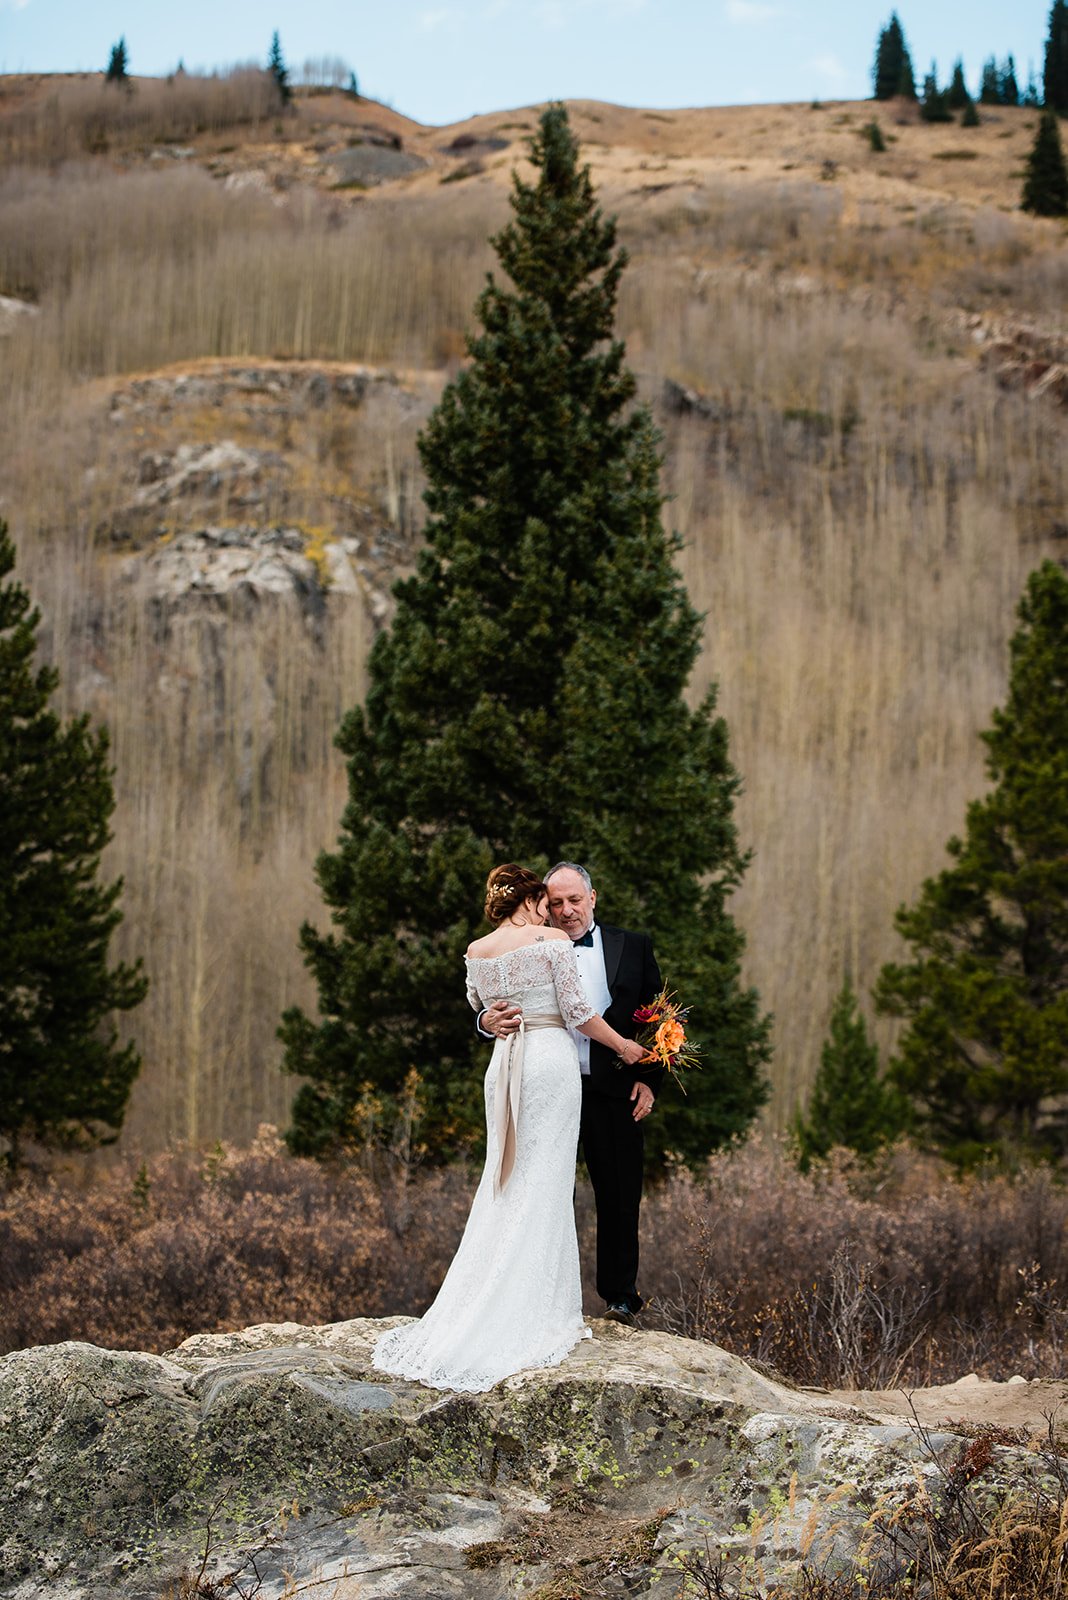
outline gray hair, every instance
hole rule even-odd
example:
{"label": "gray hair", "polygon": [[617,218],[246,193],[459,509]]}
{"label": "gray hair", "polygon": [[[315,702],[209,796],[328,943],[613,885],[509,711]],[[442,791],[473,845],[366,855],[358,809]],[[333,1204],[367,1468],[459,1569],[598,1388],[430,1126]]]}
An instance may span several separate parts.
{"label": "gray hair", "polygon": [[593,893],[593,886],[591,877],[587,869],[582,864],[565,860],[557,863],[545,874],[546,885],[555,874],[562,870],[571,870],[578,874],[585,884],[588,891]]}

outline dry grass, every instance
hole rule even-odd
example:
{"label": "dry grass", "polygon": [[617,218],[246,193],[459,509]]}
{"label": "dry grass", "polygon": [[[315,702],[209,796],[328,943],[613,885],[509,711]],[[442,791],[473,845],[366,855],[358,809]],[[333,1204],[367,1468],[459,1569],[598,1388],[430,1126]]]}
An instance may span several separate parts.
{"label": "dry grass", "polygon": [[[1068,285],[1068,262],[1056,229],[909,180],[907,192],[860,169],[828,184],[768,163],[742,175],[711,153],[728,114],[694,121],[695,161],[670,148],[663,173],[648,152],[683,128],[645,119],[639,156],[634,112],[615,145],[610,112],[584,107],[577,121],[604,144],[592,152],[607,204],[618,208],[631,256],[619,321],[646,395],[659,407],[665,377],[700,388],[714,406],[712,417],[662,415],[670,518],[687,541],[681,564],[708,627],[695,693],[715,675],[746,788],[739,822],[757,856],[736,905],[749,937],[748,972],[778,1020],[771,1117],[780,1127],[814,1072],[831,1002],[847,966],[863,992],[895,947],[891,913],[942,860],[943,844],[984,782],[978,734],[1003,692],[1015,604],[1029,569],[1063,545],[1068,472],[1064,411],[1000,389],[976,363],[959,307],[1053,325]],[[301,917],[318,913],[311,861],[337,830],[344,780],[330,740],[339,710],[360,693],[367,617],[337,606],[325,642],[312,646],[283,607],[239,627],[208,672],[191,631],[164,652],[117,579],[107,536],[116,504],[103,379],[205,356],[315,357],[451,369],[490,255],[484,239],[504,216],[509,150],[478,177],[442,186],[437,168],[356,202],[307,185],[229,191],[193,165],[117,171],[98,161],[46,169],[10,157],[0,179],[0,293],[24,295],[40,307],[3,342],[4,510],[19,545],[21,572],[46,610],[46,648],[62,669],[65,707],[90,706],[114,728],[119,806],[109,867],[127,877],[124,949],[147,955],[153,994],[133,1023],[147,1063],[130,1115],[131,1142],[144,1149],[174,1138],[251,1137],[262,1117],[284,1118],[289,1087],[277,1076],[276,1018],[285,1002],[308,995],[294,937]],[[410,426],[397,421],[348,451],[308,429],[309,475],[331,469],[346,492],[395,510],[394,460],[411,461]],[[807,108],[787,108],[808,141]],[[294,124],[311,138],[309,101]]]}
{"label": "dry grass", "polygon": [[[910,1600],[918,1593],[931,1600],[1062,1600],[1065,1593],[1065,1561],[1068,1548],[1068,1480],[1061,1457],[1053,1448],[1041,1449],[1027,1483],[1008,1495],[992,1486],[987,1475],[998,1439],[979,1438],[961,1451],[933,1497],[921,1493],[889,1517],[872,1515],[860,1558],[849,1562],[805,1560],[795,1578],[768,1586],[749,1563],[712,1548],[678,1554],[674,1564],[683,1576],[677,1600],[803,1600],[852,1600],[859,1592],[869,1600]],[[594,1591],[574,1590],[576,1599]]]}
{"label": "dry grass", "polygon": [[[869,1389],[951,1382],[970,1368],[989,1378],[1061,1378],[1068,1309],[1057,1286],[1068,1281],[1068,1196],[1041,1174],[958,1183],[906,1151],[898,1151],[878,1181],[840,1169],[814,1178],[798,1175],[774,1145],[757,1141],[742,1151],[716,1155],[700,1179],[676,1172],[650,1193],[643,1208],[645,1324],[717,1344],[803,1384]],[[473,1169],[413,1170],[405,1138],[334,1171],[285,1157],[272,1129],[246,1150],[219,1146],[206,1156],[178,1150],[140,1165],[129,1159],[89,1186],[74,1175],[25,1183],[0,1199],[0,1349],[77,1337],[115,1348],[165,1349],[193,1332],[239,1328],[259,1321],[325,1322],[349,1317],[420,1313],[435,1294],[460,1237],[476,1178]],[[581,1185],[578,1216],[582,1259],[593,1262],[593,1215],[590,1191]],[[585,1302],[594,1315],[601,1305],[588,1282]]]}
{"label": "dry grass", "polygon": [[237,129],[255,136],[265,122],[277,120],[281,109],[277,89],[268,73],[253,66],[209,76],[182,73],[164,80],[131,79],[127,88],[106,84],[100,74],[71,79],[39,77],[14,81],[0,97],[0,163],[57,163],[89,154],[105,154],[156,146]]}
{"label": "dry grass", "polygon": [[804,1384],[872,1390],[951,1383],[970,1370],[992,1379],[1061,1377],[1068,1312],[1054,1285],[1068,1281],[1068,1195],[1043,1170],[1018,1177],[953,1181],[906,1149],[896,1151],[875,1175],[841,1166],[807,1177],[798,1173],[777,1144],[757,1138],[743,1149],[714,1156],[700,1180],[681,1172],[655,1189],[644,1204],[642,1292],[653,1297],[658,1322],[683,1336],[707,1339]]}
{"label": "dry grass", "polygon": [[468,1174],[457,1168],[423,1177],[420,1207],[402,1230],[395,1224],[403,1191],[386,1182],[376,1184],[360,1172],[327,1173],[312,1163],[286,1160],[273,1130],[262,1130],[260,1139],[243,1152],[219,1146],[205,1156],[178,1151],[138,1168],[131,1164],[89,1190],[53,1182],[8,1193],[1,1209],[0,1344],[5,1349],[80,1337],[110,1348],[166,1349],[195,1331],[241,1328],[260,1321],[323,1322],[361,1315],[391,1315],[404,1306],[425,1307],[436,1291],[460,1236],[470,1199]]}

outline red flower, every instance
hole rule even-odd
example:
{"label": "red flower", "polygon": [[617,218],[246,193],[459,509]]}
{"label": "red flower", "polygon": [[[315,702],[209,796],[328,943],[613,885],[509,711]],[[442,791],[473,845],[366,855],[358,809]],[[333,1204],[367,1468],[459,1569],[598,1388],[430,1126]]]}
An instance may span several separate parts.
{"label": "red flower", "polygon": [[640,1024],[647,1024],[660,1021],[661,1012],[654,1005],[644,1005],[638,1007],[633,1014],[633,1019]]}

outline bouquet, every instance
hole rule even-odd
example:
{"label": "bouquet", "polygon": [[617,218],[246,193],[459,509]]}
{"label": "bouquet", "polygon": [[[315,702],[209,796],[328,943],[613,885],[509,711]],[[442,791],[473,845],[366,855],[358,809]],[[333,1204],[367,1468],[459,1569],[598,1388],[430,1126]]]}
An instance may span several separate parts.
{"label": "bouquet", "polygon": [[633,1013],[634,1020],[641,1025],[635,1039],[646,1051],[639,1064],[655,1064],[664,1068],[676,1081],[682,1091],[687,1092],[680,1073],[700,1065],[698,1048],[688,1040],[685,1025],[691,1008],[681,1005],[668,990],[664,989],[649,1005],[641,1006]]}

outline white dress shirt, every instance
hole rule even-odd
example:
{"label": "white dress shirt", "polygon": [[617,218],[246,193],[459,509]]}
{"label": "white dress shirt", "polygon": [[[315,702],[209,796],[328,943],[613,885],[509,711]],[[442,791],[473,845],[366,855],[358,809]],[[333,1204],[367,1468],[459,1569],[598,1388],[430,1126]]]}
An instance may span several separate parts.
{"label": "white dress shirt", "polygon": [[[596,1012],[603,1016],[612,1001],[607,981],[601,931],[596,922],[592,925],[593,946],[583,946],[573,943],[573,949],[581,981],[589,1003]],[[569,1029],[578,1051],[581,1073],[587,1076],[590,1072],[590,1038],[577,1030]]]}

